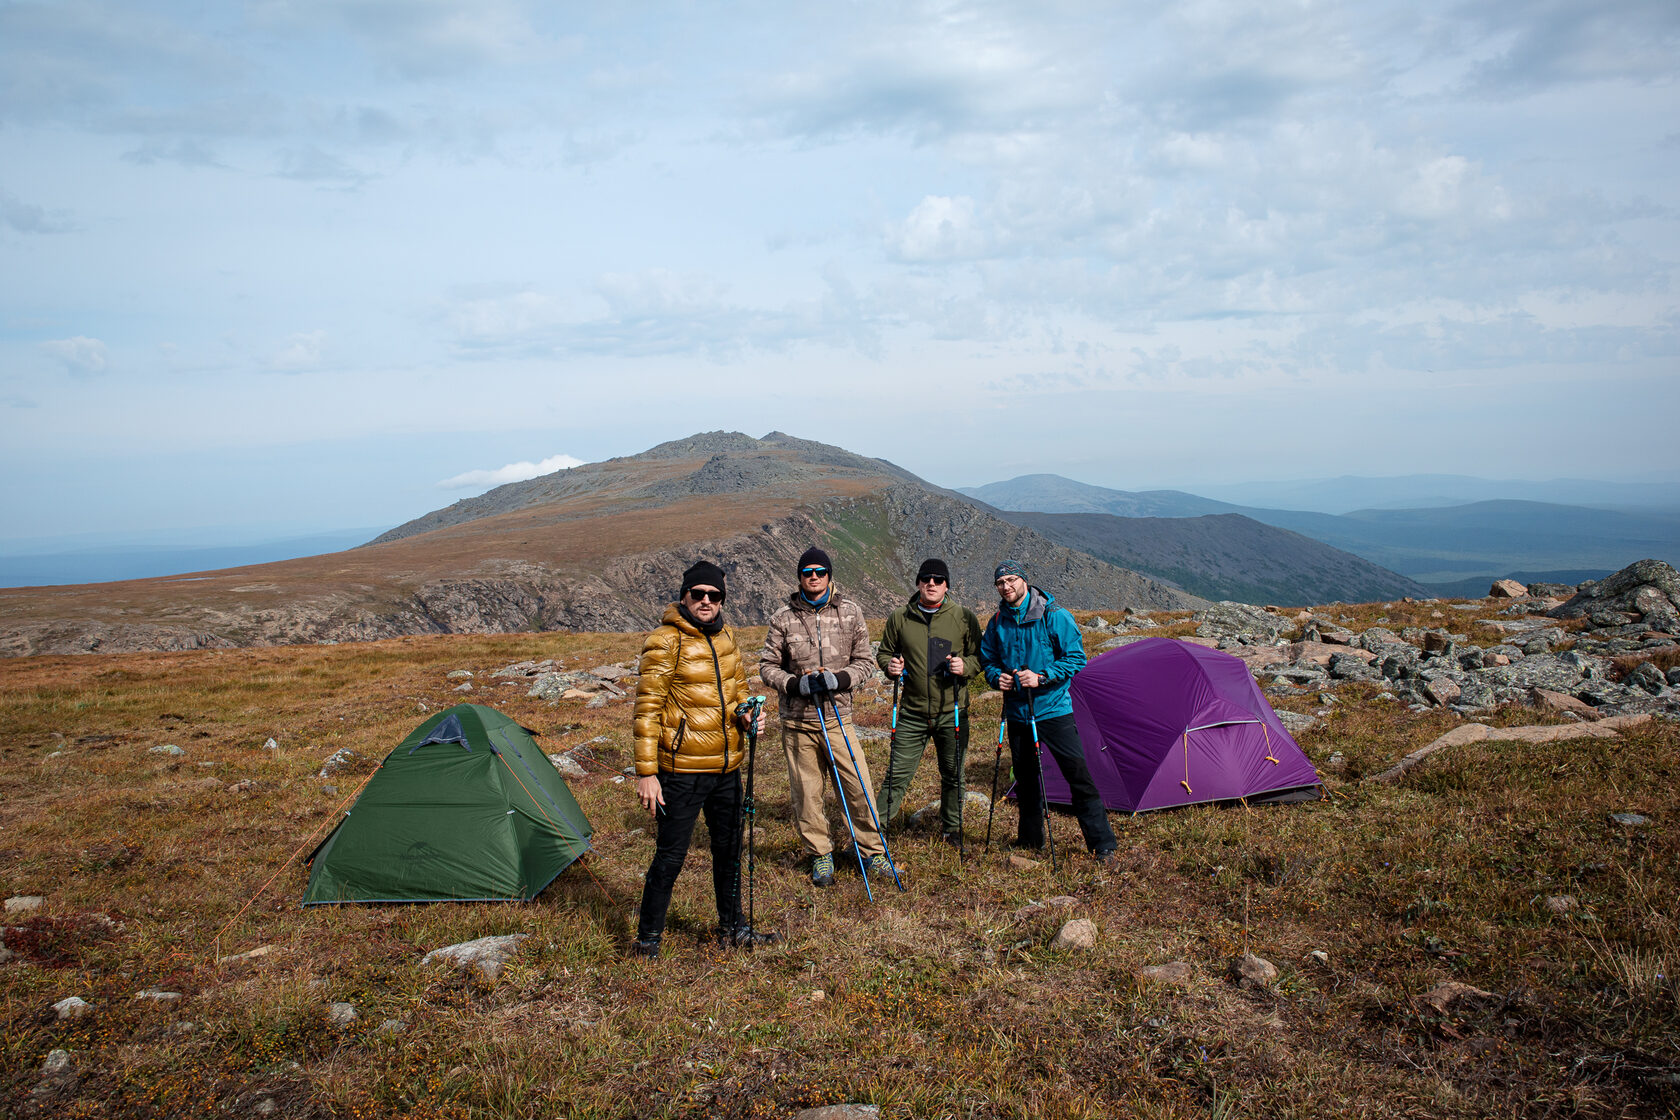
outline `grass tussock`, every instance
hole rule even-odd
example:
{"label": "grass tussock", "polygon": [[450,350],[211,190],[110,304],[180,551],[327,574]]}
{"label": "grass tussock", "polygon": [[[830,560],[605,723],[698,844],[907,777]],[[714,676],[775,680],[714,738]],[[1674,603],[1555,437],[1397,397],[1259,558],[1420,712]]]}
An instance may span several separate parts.
{"label": "grass tussock", "polygon": [[[0,891],[47,896],[44,910],[8,918],[0,977],[0,1109],[37,1116],[784,1117],[805,1106],[870,1100],[888,1117],[1654,1116],[1680,1109],[1679,728],[1655,722],[1611,740],[1476,743],[1439,753],[1395,785],[1360,783],[1453,726],[1451,713],[1415,713],[1352,685],[1300,741],[1327,778],[1328,800],[1280,808],[1207,807],[1114,820],[1124,858],[1108,869],[1079,854],[1072,820],[1054,822],[1062,867],[1011,870],[1002,851],[980,851],[986,820],[970,818],[967,859],[929,833],[904,833],[893,848],[911,889],[866,899],[854,873],[826,892],[809,885],[787,819],[786,780],[773,732],[760,750],[757,918],[787,940],[750,955],[716,949],[703,825],[676,890],[664,959],[645,963],[625,956],[653,836],[628,784],[612,780],[630,759],[629,705],[543,704],[487,675],[502,664],[547,656],[578,669],[635,657],[639,635],[411,638],[365,645],[6,661],[0,686]],[[425,714],[462,699],[493,704],[543,733],[549,751],[592,740],[598,763],[572,787],[596,828],[596,850],[529,906],[459,905],[299,909],[305,872],[297,860],[381,759]],[[419,962],[429,948],[510,931],[534,936],[493,983]],[[986,699],[972,713],[969,787],[990,789],[998,706]],[[1226,971],[1246,951],[1278,965],[1273,988],[1242,988]],[[1067,918],[1092,918],[1101,936],[1089,953],[1048,947]],[[858,724],[885,727],[890,693],[877,683],[862,694]],[[1145,983],[1139,969],[1177,960],[1193,967],[1187,986]],[[1483,991],[1439,1009],[1423,997],[1449,979]],[[73,994],[94,1005],[91,1016],[60,1022],[50,1005]],[[70,1073],[43,1081],[39,1069],[50,1049],[72,1053]],[[925,760],[910,805],[937,797],[936,767]],[[317,776],[326,758],[347,747],[355,758],[337,775]],[[1012,836],[1015,810],[1003,805],[992,824],[996,841]],[[473,669],[475,692],[459,695],[446,672]],[[269,945],[269,955],[218,965],[218,936],[221,956]],[[878,776],[887,761],[884,741],[863,744]],[[175,1003],[135,998],[143,988],[180,992]],[[354,1022],[334,1024],[333,1003],[354,1004]],[[1534,712],[1508,711],[1493,723],[1535,722]],[[1611,822],[1622,811],[1646,815],[1643,827]],[[1376,604],[1396,627],[1418,621]]]}

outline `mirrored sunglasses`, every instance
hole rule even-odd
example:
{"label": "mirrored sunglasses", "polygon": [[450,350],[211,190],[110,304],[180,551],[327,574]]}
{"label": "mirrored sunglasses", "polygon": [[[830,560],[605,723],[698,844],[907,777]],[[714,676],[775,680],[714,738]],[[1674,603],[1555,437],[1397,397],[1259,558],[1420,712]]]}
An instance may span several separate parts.
{"label": "mirrored sunglasses", "polygon": [[801,578],[817,576],[824,576],[828,574],[829,568],[813,566],[801,569],[800,574]]}

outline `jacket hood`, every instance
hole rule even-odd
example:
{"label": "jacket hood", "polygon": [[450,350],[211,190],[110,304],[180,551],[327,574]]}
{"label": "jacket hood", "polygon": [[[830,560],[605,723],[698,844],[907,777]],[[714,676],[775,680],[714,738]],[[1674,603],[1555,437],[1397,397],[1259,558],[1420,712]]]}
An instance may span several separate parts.
{"label": "jacket hood", "polygon": [[[1019,621],[1019,625],[1026,625],[1044,618],[1050,607],[1055,602],[1054,597],[1034,586],[1029,585],[1028,590],[1026,608]],[[1014,608],[1000,598],[999,609],[1010,611],[1012,620]]]}

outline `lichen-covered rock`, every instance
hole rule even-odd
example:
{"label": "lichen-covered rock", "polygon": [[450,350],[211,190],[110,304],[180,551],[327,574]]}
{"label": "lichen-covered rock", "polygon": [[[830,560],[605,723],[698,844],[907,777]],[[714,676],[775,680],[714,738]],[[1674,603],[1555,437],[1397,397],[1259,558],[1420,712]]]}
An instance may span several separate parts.
{"label": "lichen-covered rock", "polygon": [[1279,974],[1276,966],[1269,961],[1251,953],[1247,953],[1231,962],[1231,974],[1244,987],[1268,989],[1276,983]]}

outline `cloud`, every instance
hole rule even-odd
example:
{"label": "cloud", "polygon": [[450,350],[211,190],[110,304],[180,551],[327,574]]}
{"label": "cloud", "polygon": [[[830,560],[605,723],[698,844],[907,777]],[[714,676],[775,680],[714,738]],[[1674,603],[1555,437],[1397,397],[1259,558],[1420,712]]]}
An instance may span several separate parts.
{"label": "cloud", "polygon": [[106,373],[108,366],[107,350],[105,343],[97,339],[81,336],[66,339],[46,341],[40,344],[41,349],[61,362],[69,373],[78,376],[91,376]]}
{"label": "cloud", "polygon": [[896,256],[905,261],[951,260],[981,256],[985,249],[985,236],[976,224],[976,204],[972,198],[929,195],[923,198],[902,223],[888,235],[890,247]]}
{"label": "cloud", "polygon": [[49,212],[40,206],[23,202],[8,192],[0,190],[0,227],[9,228],[16,232],[30,234],[59,234],[73,231],[77,227],[64,212]]}
{"label": "cloud", "polygon": [[526,15],[526,5],[516,0],[262,0],[254,8],[255,17],[266,25],[311,37],[329,38],[340,31],[349,31],[381,63],[408,80],[432,79],[512,63],[528,56],[542,39]]}
{"label": "cloud", "polygon": [[566,454],[557,454],[536,463],[525,461],[513,463],[491,470],[484,469],[468,471],[438,482],[437,488],[446,490],[485,489],[510,483],[524,481],[559,471],[583,465],[585,461]]}
{"label": "cloud", "polygon": [[322,365],[323,350],[327,335],[324,330],[294,333],[284,346],[269,359],[268,366],[273,370],[290,373],[301,372],[317,369]]}

